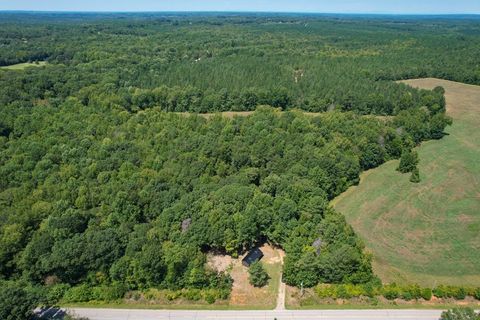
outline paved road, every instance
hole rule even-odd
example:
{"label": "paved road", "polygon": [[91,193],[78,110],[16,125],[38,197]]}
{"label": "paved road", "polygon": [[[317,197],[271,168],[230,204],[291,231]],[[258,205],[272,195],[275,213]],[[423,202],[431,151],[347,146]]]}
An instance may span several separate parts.
{"label": "paved road", "polygon": [[348,320],[438,320],[442,311],[434,310],[293,310],[253,311],[213,311],[147,310],[117,309],[98,309],[76,308],[68,310],[79,316],[87,317],[91,320],[188,320],[275,320],[328,320],[337,319]]}

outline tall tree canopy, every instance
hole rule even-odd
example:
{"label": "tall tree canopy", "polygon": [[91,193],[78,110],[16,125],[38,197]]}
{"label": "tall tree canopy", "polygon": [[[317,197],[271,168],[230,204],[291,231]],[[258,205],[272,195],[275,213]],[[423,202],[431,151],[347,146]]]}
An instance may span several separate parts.
{"label": "tall tree canopy", "polygon": [[[0,65],[43,60],[49,63],[20,70],[0,69],[0,252],[0,278],[28,281],[40,285],[57,285],[51,296],[61,296],[68,286],[78,286],[68,294],[69,299],[86,299],[89,285],[112,285],[121,292],[132,289],[158,288],[231,288],[231,278],[206,267],[206,253],[213,249],[236,255],[265,240],[286,249],[284,278],[289,284],[311,286],[319,282],[362,283],[374,279],[369,256],[364,253],[363,245],[341,214],[329,208],[328,201],[358,182],[360,172],[399,157],[407,158],[420,141],[440,138],[450,121],[446,114],[442,87],[431,91],[414,89],[391,81],[409,77],[434,76],[479,84],[479,26],[466,20],[398,20],[304,16],[216,16],[144,14],[22,14],[0,13]],[[179,112],[256,111],[248,117],[196,116]],[[442,32],[432,33],[431,25]]]}

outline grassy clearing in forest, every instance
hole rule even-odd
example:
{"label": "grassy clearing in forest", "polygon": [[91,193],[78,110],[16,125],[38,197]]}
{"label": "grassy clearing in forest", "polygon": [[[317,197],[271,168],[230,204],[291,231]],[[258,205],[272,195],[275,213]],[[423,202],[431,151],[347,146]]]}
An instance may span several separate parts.
{"label": "grassy clearing in forest", "polygon": [[37,63],[22,63],[13,65],[5,66],[0,67],[0,69],[11,70],[23,70],[27,68],[28,67],[36,67],[45,66],[46,64],[46,62],[45,61],[41,61]]}
{"label": "grassy clearing in forest", "polygon": [[[255,111],[225,111],[227,112],[207,113],[203,113],[181,112],[173,112],[176,114],[184,116],[188,116],[197,115],[204,118],[208,120],[218,115],[225,118],[232,119],[236,117],[247,117],[253,115]],[[301,113],[306,116],[313,117],[318,117],[325,116],[328,112],[306,112],[299,109],[291,109],[286,111],[288,111]],[[392,116],[369,115],[365,115],[362,117],[369,118],[375,118],[385,122],[393,118]],[[274,114],[278,115],[282,115],[283,111],[279,107]]]}
{"label": "grassy clearing in forest", "polygon": [[264,256],[261,261],[270,277],[268,284],[262,288],[254,288],[249,282],[249,277],[248,268],[241,264],[241,257],[235,260],[233,264],[233,267],[230,273],[234,281],[229,304],[234,307],[251,307],[254,309],[272,309],[276,306],[280,281],[282,270],[282,260],[283,250],[275,249],[268,245],[261,246],[261,249],[264,254]]}
{"label": "grassy clearing in forest", "polygon": [[[235,117],[246,117],[250,116],[255,112],[253,111],[225,111],[227,112],[209,113],[199,113],[181,112],[176,114],[187,116],[193,115],[197,115],[202,117],[206,119],[210,119],[216,115],[219,115],[226,118],[232,119]],[[305,112],[301,110],[297,109],[289,110],[303,113],[304,115],[311,116],[313,117],[322,115],[323,113]],[[282,112],[281,109],[278,109],[277,112],[278,115],[281,115]]]}
{"label": "grassy clearing in forest", "polygon": [[421,180],[419,184],[409,183],[409,174],[401,174],[395,170],[399,161],[392,161],[363,174],[359,186],[353,187],[332,202],[334,207],[345,215],[356,231],[364,240],[368,249],[373,252],[375,273],[385,282],[416,283],[425,286],[433,286],[437,284],[468,285],[480,285],[480,133],[480,87],[435,79],[418,79],[404,82],[415,87],[430,89],[436,86],[442,86],[446,89],[447,112],[455,122],[447,130],[448,135],[440,140],[423,143],[418,149],[420,161],[419,165]]}

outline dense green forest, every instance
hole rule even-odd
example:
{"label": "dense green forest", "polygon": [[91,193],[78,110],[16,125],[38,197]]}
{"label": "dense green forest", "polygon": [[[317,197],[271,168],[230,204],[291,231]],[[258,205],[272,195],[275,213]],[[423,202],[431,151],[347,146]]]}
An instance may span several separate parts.
{"label": "dense green forest", "polygon": [[[212,250],[237,255],[265,241],[285,249],[284,280],[291,285],[311,287],[319,283],[365,283],[376,281],[368,254],[343,216],[329,207],[328,201],[359,181],[359,173],[395,158],[406,158],[421,141],[441,138],[450,120],[445,115],[444,89],[417,90],[392,81],[405,78],[430,76],[480,84],[480,24],[467,18],[433,18],[271,15],[59,14],[22,14],[0,13],[0,66],[45,60],[48,64],[19,70],[0,70],[0,278],[49,292],[41,295],[55,301],[81,287],[108,288],[119,298],[128,290],[198,288],[217,289],[229,293],[231,277],[206,268],[206,254]],[[231,110],[257,110],[252,116],[236,118],[187,116],[171,112],[213,112]],[[317,116],[305,115],[302,111],[320,112]]]}

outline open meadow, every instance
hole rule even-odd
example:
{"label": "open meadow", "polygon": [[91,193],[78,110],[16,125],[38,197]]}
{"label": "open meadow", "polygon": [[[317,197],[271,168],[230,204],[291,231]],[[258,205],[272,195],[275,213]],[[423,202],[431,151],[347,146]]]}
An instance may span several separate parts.
{"label": "open meadow", "polygon": [[480,87],[434,79],[404,81],[411,86],[430,89],[440,85],[446,89],[447,112],[453,119],[453,125],[446,130],[448,134],[440,140],[425,142],[418,148],[421,182],[417,184],[409,183],[409,175],[397,172],[398,161],[391,161],[362,175],[359,186],[351,188],[333,201],[334,208],[343,213],[373,253],[375,271],[384,282],[415,283],[430,286],[437,284],[468,285],[480,285],[480,133],[478,129],[480,122]]}

